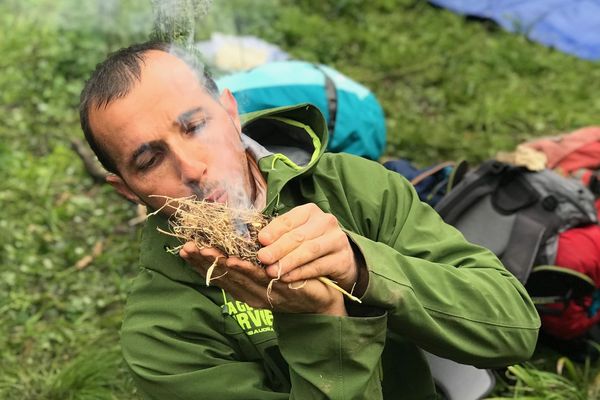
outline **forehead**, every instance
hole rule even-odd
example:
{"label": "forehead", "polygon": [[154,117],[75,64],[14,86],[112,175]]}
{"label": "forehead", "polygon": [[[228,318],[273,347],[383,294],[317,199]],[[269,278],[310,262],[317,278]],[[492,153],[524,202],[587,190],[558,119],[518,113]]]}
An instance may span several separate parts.
{"label": "forehead", "polygon": [[155,50],[150,50],[145,53],[141,65],[141,76],[140,80],[137,84],[138,88],[160,88],[161,86],[178,87],[182,85],[181,87],[202,88],[198,77],[202,75],[201,71],[196,71],[181,59],[174,55],[163,51]]}
{"label": "forehead", "polygon": [[[133,98],[138,102],[142,98],[157,101],[162,98],[167,97],[175,97],[183,100],[189,97],[196,97],[201,94],[206,94],[199,78],[200,74],[179,58],[166,52],[156,50],[152,50],[145,53],[143,60],[140,65],[141,70],[139,80],[135,80],[127,95],[122,100]],[[204,96],[199,96],[198,101],[204,98]],[[175,100],[171,98],[170,101]]]}

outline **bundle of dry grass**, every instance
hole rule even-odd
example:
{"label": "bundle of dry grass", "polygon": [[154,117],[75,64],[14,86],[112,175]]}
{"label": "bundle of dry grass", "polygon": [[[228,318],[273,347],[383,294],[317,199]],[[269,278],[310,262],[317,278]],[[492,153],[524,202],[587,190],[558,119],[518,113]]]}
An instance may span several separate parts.
{"label": "bundle of dry grass", "polygon": [[[257,256],[257,252],[261,248],[258,238],[258,232],[268,224],[270,219],[256,210],[231,208],[223,204],[198,200],[194,197],[186,198],[171,198],[158,195],[166,200],[162,208],[149,215],[155,214],[166,208],[175,210],[169,221],[171,232],[158,229],[163,233],[177,237],[184,242],[193,241],[199,249],[209,247],[218,249],[227,257],[236,257],[254,264],[263,267]],[[318,279],[342,293],[354,301],[360,302],[360,300],[337,285],[328,278],[322,277]],[[208,286],[212,278],[212,273],[217,263],[216,259],[207,272],[206,283]],[[279,277],[271,281],[267,289],[267,296],[270,302],[270,294],[273,282],[277,281]],[[289,286],[293,289],[300,289],[303,285],[296,287]],[[181,247],[172,250],[178,251]],[[214,279],[222,278],[223,275]]]}
{"label": "bundle of dry grass", "polygon": [[196,198],[165,198],[166,202],[163,208],[172,208],[174,212],[169,221],[171,232],[162,232],[182,239],[184,242],[193,241],[199,249],[210,247],[218,249],[227,257],[237,257],[243,260],[262,266],[257,257],[257,253],[260,248],[258,240],[258,232],[269,223],[269,219],[262,214],[252,209],[234,209],[220,203],[194,200]]}

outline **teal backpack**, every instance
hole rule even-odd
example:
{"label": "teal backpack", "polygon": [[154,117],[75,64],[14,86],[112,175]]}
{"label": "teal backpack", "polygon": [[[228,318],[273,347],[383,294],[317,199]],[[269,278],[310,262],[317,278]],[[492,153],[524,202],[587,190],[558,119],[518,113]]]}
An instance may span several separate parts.
{"label": "teal backpack", "polygon": [[326,66],[299,61],[282,61],[264,64],[247,71],[222,77],[216,81],[219,89],[230,89],[237,100],[239,110],[241,114],[265,109],[302,103],[311,103],[319,109],[327,121],[329,133],[329,142],[326,150],[333,152],[345,152],[376,160],[382,155],[386,142],[386,131],[384,113],[378,101],[370,90],[337,71]]}

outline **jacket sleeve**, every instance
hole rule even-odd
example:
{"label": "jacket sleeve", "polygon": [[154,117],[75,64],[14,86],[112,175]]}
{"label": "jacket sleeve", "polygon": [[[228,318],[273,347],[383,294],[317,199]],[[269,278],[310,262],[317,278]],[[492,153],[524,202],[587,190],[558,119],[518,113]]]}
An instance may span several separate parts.
{"label": "jacket sleeve", "polygon": [[505,268],[491,251],[467,242],[459,231],[444,222],[432,208],[420,201],[413,187],[399,174],[385,170],[379,165],[365,161],[352,181],[361,185],[346,185],[346,196],[353,211],[354,221],[348,221],[350,238],[361,251],[368,269],[369,283],[363,297],[363,302],[388,310],[388,328],[412,341],[418,346],[436,355],[463,363],[484,367],[507,365],[528,359],[534,350],[540,322],[533,303],[522,285]]}
{"label": "jacket sleeve", "polygon": [[385,339],[386,316],[363,318],[344,318],[310,315],[275,315],[275,322],[281,353],[289,364],[292,386],[291,393],[276,392],[270,387],[268,378],[259,357],[249,361],[240,348],[240,343],[225,333],[219,307],[189,286],[178,284],[153,271],[142,270],[129,297],[121,333],[121,344],[125,360],[139,391],[146,399],[172,399],[191,400],[200,398],[229,400],[274,399],[381,399],[380,377],[378,366]]}

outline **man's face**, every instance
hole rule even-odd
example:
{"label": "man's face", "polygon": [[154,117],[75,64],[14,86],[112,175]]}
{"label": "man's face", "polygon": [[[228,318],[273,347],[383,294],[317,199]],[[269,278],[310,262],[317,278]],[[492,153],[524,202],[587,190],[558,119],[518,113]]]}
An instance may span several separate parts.
{"label": "man's face", "polygon": [[201,199],[226,203],[235,206],[248,206],[252,188],[246,155],[239,136],[240,126],[235,100],[229,92],[225,91],[217,102],[202,86],[195,72],[177,57],[162,51],[150,51],[145,54],[145,61],[142,65],[141,78],[124,98],[113,101],[106,108],[90,109],[90,122],[97,141],[104,147],[113,158],[121,176],[111,176],[108,180],[121,194],[133,201],[144,203],[155,209],[163,205],[164,200],[150,195],[168,196],[175,198],[195,195]]}

